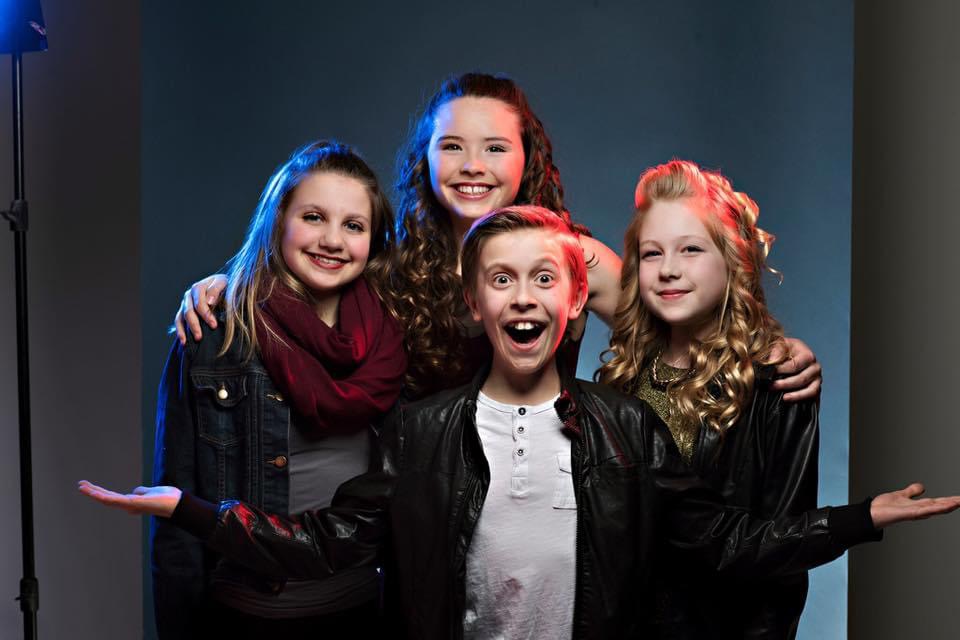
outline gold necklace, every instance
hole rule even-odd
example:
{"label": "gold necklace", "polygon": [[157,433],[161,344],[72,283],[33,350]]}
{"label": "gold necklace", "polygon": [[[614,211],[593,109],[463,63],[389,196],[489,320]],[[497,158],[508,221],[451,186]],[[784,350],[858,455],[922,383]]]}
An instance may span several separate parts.
{"label": "gold necklace", "polygon": [[672,378],[664,380],[659,379],[657,373],[657,369],[660,363],[662,352],[657,354],[651,366],[651,376],[653,382],[659,385],[666,385],[682,379],[690,373],[690,369],[681,370],[677,375]]}

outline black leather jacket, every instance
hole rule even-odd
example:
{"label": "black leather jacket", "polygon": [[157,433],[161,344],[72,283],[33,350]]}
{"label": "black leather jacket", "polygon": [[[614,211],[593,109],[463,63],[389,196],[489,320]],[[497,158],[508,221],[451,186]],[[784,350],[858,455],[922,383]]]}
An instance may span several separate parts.
{"label": "black leather jacket", "polygon": [[[782,393],[770,388],[774,374],[772,367],[757,367],[755,390],[736,425],[722,437],[713,429],[702,427],[691,465],[704,482],[721,494],[729,505],[747,509],[755,516],[766,519],[798,515],[816,507],[819,439],[817,402],[813,401],[787,403],[782,400]],[[744,580],[719,574],[695,562],[681,551],[667,547],[658,557],[656,589],[657,607],[657,637],[662,640],[735,639],[747,638],[773,640],[794,638],[806,598],[808,582],[806,572],[762,580]]]}
{"label": "black leather jacket", "polygon": [[[570,434],[577,509],[574,638],[646,638],[653,616],[653,572],[658,540],[662,539],[728,574],[753,577],[796,573],[837,558],[849,546],[876,537],[866,504],[810,511],[798,517],[759,522],[742,509],[728,507],[681,462],[667,430],[647,404],[599,385],[581,381],[566,381],[556,408]],[[466,554],[484,501],[490,475],[475,423],[477,393],[485,377],[482,373],[468,386],[441,393],[395,410],[384,424],[382,466],[341,486],[330,508],[287,521],[238,503],[222,503],[219,509],[185,494],[173,517],[177,523],[203,537],[213,548],[264,573],[298,576],[323,575],[352,564],[375,561],[387,535],[393,535],[389,553],[394,568],[391,577],[409,637],[420,639],[461,638],[465,597]]]}

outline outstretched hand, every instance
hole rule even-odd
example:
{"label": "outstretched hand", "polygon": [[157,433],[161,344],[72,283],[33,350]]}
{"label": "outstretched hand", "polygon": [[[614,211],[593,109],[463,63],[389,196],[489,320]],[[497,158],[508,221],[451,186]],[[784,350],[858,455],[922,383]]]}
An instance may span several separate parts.
{"label": "outstretched hand", "polygon": [[226,276],[222,274],[215,274],[196,282],[184,293],[182,301],[174,320],[175,330],[181,345],[186,345],[186,331],[188,328],[195,339],[199,342],[202,338],[201,319],[213,329],[217,328],[217,321],[213,310],[221,299],[228,282]]}
{"label": "outstretched hand", "polygon": [[122,509],[134,515],[151,515],[169,518],[173,513],[180,500],[182,492],[178,488],[170,486],[154,486],[148,487],[138,486],[129,494],[122,494],[101,487],[82,479],[78,484],[79,491],[104,505]]}
{"label": "outstretched hand", "polygon": [[960,496],[917,499],[925,490],[923,484],[915,483],[901,490],[879,495],[873,499],[870,505],[870,511],[874,526],[879,529],[901,522],[924,519],[934,516],[951,512],[960,507]]}

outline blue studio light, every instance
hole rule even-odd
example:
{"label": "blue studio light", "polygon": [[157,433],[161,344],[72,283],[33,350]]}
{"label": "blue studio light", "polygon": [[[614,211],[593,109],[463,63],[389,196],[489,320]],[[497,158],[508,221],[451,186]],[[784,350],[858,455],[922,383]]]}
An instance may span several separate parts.
{"label": "blue studio light", "polygon": [[41,7],[40,0],[0,0],[0,53],[12,53],[36,51],[43,51],[47,49],[46,29]]}

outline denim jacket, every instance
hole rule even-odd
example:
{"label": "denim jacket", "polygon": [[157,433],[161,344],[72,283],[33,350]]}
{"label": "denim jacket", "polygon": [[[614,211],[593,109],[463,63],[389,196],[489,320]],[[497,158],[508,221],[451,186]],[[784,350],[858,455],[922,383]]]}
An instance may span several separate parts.
{"label": "denim jacket", "polygon": [[[176,486],[212,501],[239,499],[274,513],[288,514],[289,484],[288,461],[288,428],[291,418],[291,409],[257,357],[244,361],[244,342],[236,339],[224,355],[217,357],[223,343],[223,322],[215,331],[204,326],[204,338],[198,342],[189,337],[186,347],[175,341],[168,358],[158,392],[154,473],[154,484]],[[152,568],[155,609],[159,638],[187,638],[196,628],[212,573],[221,563],[218,556],[206,549],[201,541],[158,517],[152,521]]]}

